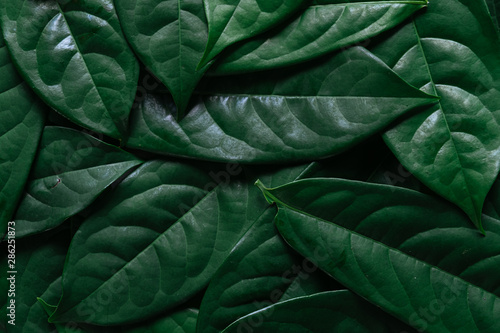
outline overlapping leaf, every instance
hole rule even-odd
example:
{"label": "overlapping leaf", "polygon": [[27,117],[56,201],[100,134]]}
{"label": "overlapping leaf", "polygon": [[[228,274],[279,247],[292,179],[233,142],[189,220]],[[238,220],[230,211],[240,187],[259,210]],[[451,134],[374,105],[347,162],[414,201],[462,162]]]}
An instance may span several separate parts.
{"label": "overlapping leaf", "polygon": [[427,5],[427,0],[407,1],[334,1],[330,0],[311,6],[284,27],[281,26],[267,33],[231,48],[218,59],[212,68],[214,72],[218,74],[239,73],[274,68],[299,63],[371,38],[376,35],[401,23],[413,13]]}
{"label": "overlapping leaf", "polygon": [[466,0],[441,0],[430,4],[427,12],[387,38],[373,51],[407,81],[429,93],[441,96],[440,103],[398,125],[385,134],[386,141],[403,165],[426,185],[464,210],[477,227],[481,229],[481,212],[484,199],[500,169],[500,74],[500,43],[483,1]]}
{"label": "overlapping leaf", "polygon": [[0,5],[0,18],[4,36],[15,61],[24,77],[46,103],[79,125],[89,128],[113,137],[122,137],[126,131],[128,116],[135,94],[138,75],[138,64],[122,35],[120,25],[111,0],[67,1],[17,1],[1,0]]}
{"label": "overlapping leaf", "polygon": [[25,194],[20,204],[15,220],[18,228],[16,237],[21,237],[54,228],[60,224],[69,217],[79,212],[95,200],[101,192],[131,168],[143,162],[134,156],[94,138],[90,135],[67,128],[57,127],[46,127],[43,134],[39,150]]}
{"label": "overlapping leaf", "polygon": [[295,298],[275,304],[245,316],[225,329],[222,333],[245,332],[273,333],[277,332],[298,333],[334,332],[343,333],[355,332],[374,333],[391,332],[396,333],[413,331],[379,309],[368,303],[348,290],[340,290],[314,294],[309,296]]}
{"label": "overlapping leaf", "polygon": [[[200,310],[198,333],[213,333],[221,331],[238,318],[259,310],[276,302],[338,288],[333,280],[326,281],[316,267],[304,258],[297,258],[277,235],[271,220],[273,207],[269,207],[247,232],[215,274],[204,295]],[[361,181],[378,182],[417,187],[416,181],[405,171],[401,172],[394,157],[388,158],[389,150],[382,142],[368,142],[331,159],[314,162],[307,165],[284,169],[260,179],[273,188],[293,180],[315,177],[340,177]],[[249,202],[248,207],[256,206],[256,203]]]}
{"label": "overlapping leaf", "polygon": [[2,79],[0,86],[0,190],[0,236],[5,233],[7,222],[11,220],[23,191],[43,128],[45,115],[45,111],[43,105],[31,91],[16,72],[2,37],[0,35],[0,71]]}
{"label": "overlapping leaf", "polygon": [[291,71],[277,71],[265,75],[223,79],[208,82],[199,92],[204,94],[198,100],[196,106],[178,123],[173,116],[171,99],[167,96],[149,95],[131,115],[131,136],[127,142],[128,146],[160,153],[221,161],[266,162],[281,162],[306,160],[332,155],[350,147],[385,127],[399,116],[420,106],[436,102],[433,96],[427,95],[408,85],[371,54],[358,47],[325,59],[319,63],[302,66]]}
{"label": "overlapping leaf", "polygon": [[[275,209],[263,204],[260,192],[258,196],[247,202],[247,209],[260,209],[262,213],[245,234],[213,277],[204,295],[200,309],[197,333],[211,333],[220,332],[230,324],[246,314],[260,310],[272,303],[337,288],[334,280],[326,281],[319,270],[308,261],[298,257],[284,242],[278,235],[273,224]],[[363,179],[368,178],[380,157],[380,151],[371,144],[368,149],[373,155],[367,154],[365,149],[347,153],[337,157],[300,166],[285,168],[275,172],[269,170],[268,174],[259,173],[250,178],[254,179],[258,177],[272,186],[278,186],[294,180],[319,176],[326,177],[341,176]],[[365,173],[361,171],[360,165],[368,167]]]}
{"label": "overlapping leaf", "polygon": [[272,1],[266,0],[204,0],[206,14],[209,27],[209,34],[205,52],[200,63],[200,67],[205,65],[225,48],[234,43],[254,36],[280,23],[300,8],[304,1],[300,0],[276,0]]}
{"label": "overlapping leaf", "polygon": [[[482,237],[468,222],[465,216],[447,204],[432,197],[409,190],[338,179],[312,179],[293,183],[274,189],[263,189],[268,199],[277,203],[279,208],[276,222],[281,233],[290,245],[309,258],[347,287],[419,330],[431,332],[494,332],[498,330],[498,314],[499,298],[497,260],[500,254],[500,224],[490,219],[484,219],[487,227],[486,237]],[[432,311],[431,318],[425,315]]]}
{"label": "overlapping leaf", "polygon": [[[248,187],[236,180],[228,185],[228,180],[241,172],[241,167],[229,165],[223,170],[205,170],[177,162],[152,161],[145,164],[125,179],[109,196],[103,207],[85,221],[73,239],[63,277],[64,292],[56,312],[49,318],[53,322],[72,321],[108,325],[132,322],[152,316],[178,305],[207,285],[213,274],[245,232],[260,213],[258,209],[246,209],[245,202],[249,199]],[[111,298],[105,307],[95,302],[101,297]]]}
{"label": "overlapping leaf", "polygon": [[208,37],[207,24],[202,0],[125,0],[116,2],[117,12],[120,18],[125,35],[138,55],[144,63],[169,89],[175,101],[178,111],[177,119],[182,118],[192,93],[207,67],[196,70],[198,64],[202,57]]}

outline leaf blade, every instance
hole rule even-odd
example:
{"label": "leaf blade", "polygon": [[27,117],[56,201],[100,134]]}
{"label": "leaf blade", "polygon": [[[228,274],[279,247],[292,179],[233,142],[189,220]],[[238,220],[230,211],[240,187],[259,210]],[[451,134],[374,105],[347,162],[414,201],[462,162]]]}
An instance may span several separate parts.
{"label": "leaf blade", "polygon": [[[500,251],[497,243],[498,233],[498,222],[492,223],[489,237],[481,237],[468,223],[464,215],[450,208],[448,204],[410,190],[343,180],[312,179],[293,183],[274,189],[265,189],[266,194],[277,202],[279,209],[277,219],[278,228],[289,244],[318,265],[344,285],[417,329],[432,332],[454,331],[459,332],[492,332],[496,330],[495,310],[499,303],[498,291],[488,282],[478,279],[479,275],[470,274],[466,271]],[[457,243],[455,238],[449,238],[450,242],[443,242],[451,231],[464,234],[465,243]],[[423,311],[439,305],[439,310],[429,319]],[[461,247],[479,250],[470,256],[464,256]],[[438,237],[440,246],[433,248],[428,245]]]}
{"label": "leaf blade", "polygon": [[397,1],[346,2],[336,1],[309,7],[298,17],[284,28],[275,30],[236,46],[231,51],[221,55],[211,68],[211,72],[220,75],[270,69],[300,63],[369,39],[399,24],[426,5],[427,0],[413,2]]}
{"label": "leaf blade", "polygon": [[30,90],[27,84],[23,81],[15,70],[3,38],[0,35],[0,71],[4,79],[0,85],[0,104],[3,108],[0,112],[0,144],[2,151],[0,158],[0,203],[0,235],[6,234],[7,224],[13,217],[29,174],[30,169],[36,153],[36,149],[42,133],[46,111],[42,103]]}
{"label": "leaf blade", "polygon": [[205,66],[208,62],[228,46],[236,42],[256,35],[268,29],[284,20],[294,12],[300,8],[302,1],[296,0],[281,0],[272,2],[260,0],[240,0],[236,1],[226,0],[204,0],[206,14],[209,27],[209,32],[207,44],[205,52],[200,62],[199,67]]}
{"label": "leaf blade", "polygon": [[[391,129],[384,134],[385,141],[404,166],[429,188],[457,205],[466,212],[478,229],[484,231],[481,224],[481,213],[484,200],[500,169],[496,156],[500,151],[498,107],[498,88],[500,81],[496,69],[500,64],[500,47],[497,34],[490,19],[484,2],[472,2],[465,0],[446,0],[430,4],[426,13],[420,16],[397,32],[389,34],[387,41],[375,46],[373,51],[392,67],[397,73],[422,90],[442,95],[439,104]],[[467,22],[471,29],[449,30],[450,25]],[[415,64],[411,76],[407,60]],[[479,38],[473,38],[473,31],[481,31]],[[398,48],[388,44],[397,40]],[[446,20],[435,19],[446,15]],[[449,60],[453,66],[445,65]]]}
{"label": "leaf blade", "polygon": [[198,82],[209,67],[206,66],[196,71],[197,65],[201,59],[208,36],[207,25],[202,0],[158,0],[153,2],[142,0],[128,0],[115,3],[118,15],[122,22],[124,33],[134,49],[146,66],[167,86],[173,97],[178,109],[177,119],[181,119],[188,105],[191,96]]}
{"label": "leaf blade", "polygon": [[94,138],[87,134],[70,129],[59,127],[46,127],[43,133],[37,158],[33,167],[33,171],[15,217],[15,221],[18,226],[17,237],[22,237],[45,231],[56,227],[62,223],[68,218],[76,214],[92,203],[105,189],[130,169],[143,163],[134,156]]}
{"label": "leaf blade", "polygon": [[[219,161],[251,162],[300,161],[329,156],[344,150],[386,126],[399,115],[435,101],[435,97],[423,93],[408,85],[392,72],[387,70],[386,66],[362,48],[354,48],[330,58],[325,58],[322,63],[303,66],[295,73],[284,71],[273,72],[266,76],[248,76],[244,80],[230,79],[211,81],[199,89],[202,94],[194,107],[181,122],[176,122],[169,110],[169,97],[149,95],[132,114],[131,136],[127,143],[131,147],[167,154]],[[374,83],[381,89],[372,89]]]}
{"label": "leaf blade", "polygon": [[138,74],[138,63],[124,40],[111,0],[93,0],[83,3],[67,2],[63,4],[58,3],[14,2],[3,1],[1,10],[3,32],[7,43],[23,76],[45,102],[62,114],[78,124],[116,138],[122,137],[126,132],[128,115],[134,98]]}
{"label": "leaf blade", "polygon": [[[201,168],[177,162],[149,161],[120,183],[102,208],[85,221],[73,240],[63,278],[64,293],[57,310],[49,319],[54,322],[74,321],[102,325],[113,325],[133,322],[173,308],[192,296],[206,285],[218,267],[248,228],[248,223],[257,212],[239,209],[248,199],[248,187],[237,181],[227,184],[225,178],[237,175],[242,169],[213,170],[209,172]],[[113,302],[96,307],[96,296],[112,292]],[[138,279],[146,270],[151,279]],[[149,208],[145,210],[135,210],[138,205]],[[138,218],[142,224],[137,225]]]}

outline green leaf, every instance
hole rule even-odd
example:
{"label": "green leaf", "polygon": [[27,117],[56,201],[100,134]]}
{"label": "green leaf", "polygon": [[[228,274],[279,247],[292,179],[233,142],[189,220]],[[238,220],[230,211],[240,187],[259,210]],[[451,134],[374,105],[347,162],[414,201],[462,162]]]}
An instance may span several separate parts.
{"label": "green leaf", "polygon": [[500,293],[496,285],[499,277],[495,269],[500,255],[500,221],[484,218],[488,229],[485,238],[474,230],[464,215],[447,204],[431,196],[424,195],[410,190],[337,179],[313,179],[294,182],[275,189],[266,189],[261,186],[268,199],[276,202],[279,208],[276,223],[280,232],[291,246],[354,292],[421,331],[432,332],[495,332],[499,330],[498,311]]}
{"label": "green leaf", "polygon": [[46,103],[77,124],[113,137],[122,137],[127,129],[128,115],[134,99],[139,69],[138,64],[122,35],[120,25],[111,0],[67,1],[18,1],[0,0],[1,24],[6,41],[16,63],[24,77]]}
{"label": "green leaf", "polygon": [[385,127],[399,116],[418,107],[436,102],[436,98],[421,92],[404,82],[375,57],[364,49],[357,47],[325,59],[321,62],[297,68],[293,71],[276,71],[263,75],[221,79],[207,82],[200,90],[206,95],[199,98],[194,108],[179,122],[175,121],[169,96],[148,95],[131,115],[131,136],[127,142],[127,146],[165,154],[220,161],[257,162],[280,162],[308,160],[336,154],[360,142]]}
{"label": "green leaf", "polygon": [[37,158],[24,195],[15,216],[17,227],[17,237],[22,237],[54,228],[62,223],[69,217],[79,212],[88,206],[110,185],[131,168],[143,163],[134,156],[94,138],[87,134],[71,129],[60,127],[46,127],[43,133]]}
{"label": "green leaf", "polygon": [[[15,245],[15,285],[14,289],[15,297],[11,298],[15,300],[15,326],[9,324],[7,332],[14,333],[23,332],[27,333],[34,332],[53,332],[54,326],[48,323],[46,314],[43,306],[37,301],[37,297],[43,294],[45,299],[49,302],[57,302],[59,295],[49,295],[48,290],[52,289],[60,283],[60,277],[62,273],[64,262],[71,237],[69,230],[56,230],[56,231],[22,240],[16,240]],[[2,274],[5,278],[10,277],[10,273]],[[12,319],[2,314],[2,318]]]}
{"label": "green leaf", "polygon": [[102,207],[84,222],[73,239],[63,275],[63,296],[50,320],[57,323],[71,321],[107,325],[135,322],[165,311],[185,301],[206,286],[214,273],[249,227],[249,221],[255,221],[260,211],[243,209],[249,195],[248,185],[231,178],[242,172],[241,167],[228,164],[224,170],[214,169],[205,170],[184,163],[151,161],[138,168],[103,199]]}
{"label": "green leaf", "polygon": [[2,36],[0,36],[0,71],[2,79],[0,83],[0,145],[1,149],[0,158],[0,238],[6,232],[7,222],[11,220],[24,189],[32,162],[35,158],[36,150],[43,128],[45,116],[44,106],[30,90],[17,73],[13,65]]}
{"label": "green leaf", "polygon": [[202,57],[208,37],[207,24],[202,0],[125,0],[116,2],[117,12],[121,21],[125,35],[138,55],[151,72],[167,86],[173,96],[178,110],[177,119],[181,119],[190,99],[192,93],[208,66],[196,71],[197,66]]}
{"label": "green leaf", "polygon": [[282,22],[301,7],[304,1],[296,0],[203,0],[209,28],[208,40],[203,58],[200,62],[199,67],[205,66],[208,62],[228,46],[237,42],[254,36],[265,31]]}
{"label": "green leaf", "polygon": [[272,333],[276,332],[299,333],[312,333],[327,332],[346,333],[357,332],[374,333],[391,332],[396,333],[413,331],[412,329],[398,322],[376,307],[368,303],[348,290],[340,290],[320,293],[308,296],[296,298],[275,304],[250,314],[240,319],[225,329],[222,333],[241,332],[247,332]]}
{"label": "green leaf", "polygon": [[441,96],[440,102],[427,110],[403,122],[386,133],[384,137],[388,145],[404,166],[428,187],[464,210],[477,227],[482,231],[481,216],[483,202],[500,169],[500,88],[500,43],[483,1],[465,0],[442,0],[431,2],[426,13],[420,16],[399,31],[394,32],[379,45],[373,51],[408,82],[431,94]]}
{"label": "green leaf", "polygon": [[361,1],[329,1],[325,4],[310,6],[299,16],[284,27],[280,27],[260,36],[239,44],[220,56],[212,67],[212,72],[219,74],[227,74],[269,69],[299,63],[368,39],[401,23],[413,13],[427,5],[427,0],[413,1],[387,1],[383,0]]}

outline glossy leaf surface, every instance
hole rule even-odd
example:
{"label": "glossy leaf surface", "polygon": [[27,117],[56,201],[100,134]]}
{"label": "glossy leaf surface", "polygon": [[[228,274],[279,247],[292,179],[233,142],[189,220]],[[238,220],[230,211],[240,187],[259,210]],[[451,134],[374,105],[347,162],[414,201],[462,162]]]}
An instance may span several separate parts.
{"label": "glossy leaf surface", "polygon": [[311,6],[284,27],[280,27],[232,48],[218,59],[212,68],[217,74],[227,74],[269,69],[299,63],[368,39],[402,22],[413,13],[426,6],[427,0],[415,1],[329,1],[324,4]]}
{"label": "glossy leaf surface", "polygon": [[34,164],[26,192],[21,202],[15,218],[18,229],[16,237],[21,237],[54,228],[63,222],[69,217],[79,212],[89,205],[111,184],[131,168],[143,162],[134,156],[119,149],[94,138],[87,134],[71,129],[59,127],[46,127],[43,133],[37,158]]}
{"label": "glossy leaf surface", "polygon": [[481,213],[484,200],[500,169],[500,71],[500,43],[484,2],[471,0],[442,0],[430,3],[427,12],[388,38],[374,49],[375,53],[411,84],[427,92],[442,97],[438,104],[398,125],[385,134],[386,142],[404,166],[431,189],[456,204],[466,212],[477,227],[481,229]]}
{"label": "glossy leaf surface", "polygon": [[304,1],[300,0],[204,0],[205,8],[209,29],[209,34],[207,43],[205,53],[200,63],[201,67],[205,65],[225,48],[234,43],[254,36],[278,24],[288,17],[301,7]]}
{"label": "glossy leaf surface", "polygon": [[167,86],[173,96],[178,109],[178,120],[182,117],[197,83],[203,75],[206,67],[197,71],[196,68],[203,54],[208,36],[206,19],[202,0],[157,0],[153,1],[145,0],[125,0],[116,2],[117,11],[123,25],[124,33],[134,49],[149,70]]}
{"label": "glossy leaf surface", "polygon": [[[419,330],[431,332],[495,332],[498,328],[498,314],[496,310],[499,305],[498,272],[493,268],[500,253],[500,224],[496,220],[484,218],[489,231],[484,238],[469,225],[466,217],[449,205],[432,197],[409,190],[337,179],[312,179],[292,183],[278,188],[264,191],[268,199],[277,203],[279,208],[276,220],[278,228],[289,244],[351,290]],[[431,320],[427,315],[430,310],[432,314]]]}
{"label": "glossy leaf surface", "polygon": [[275,304],[246,316],[237,321],[224,330],[223,333],[254,331],[261,333],[274,333],[278,332],[299,333],[337,332],[342,333],[357,332],[361,333],[404,332],[414,331],[397,322],[387,314],[365,301],[348,290],[339,290],[320,293],[308,296],[295,298]]}
{"label": "glossy leaf surface", "polygon": [[204,94],[198,99],[197,103],[181,121],[177,122],[173,115],[171,100],[166,96],[149,95],[133,113],[131,119],[131,136],[127,142],[128,146],[160,153],[221,161],[256,162],[276,162],[297,161],[329,156],[346,149],[384,128],[399,116],[418,107],[435,102],[435,98],[409,86],[372,55],[361,48],[353,48],[331,58],[326,58],[320,63],[302,66],[294,71],[276,71],[264,76],[252,76],[236,79],[228,78],[207,82],[199,91]]}
{"label": "glossy leaf surface", "polygon": [[[76,321],[104,325],[128,323],[149,317],[172,308],[184,301],[207,285],[213,274],[249,227],[249,223],[256,220],[260,211],[244,209],[250,190],[236,179],[228,185],[228,180],[241,172],[241,167],[229,165],[223,170],[206,170],[177,162],[152,161],[141,166],[116,187],[101,208],[85,221],[74,237],[63,276],[64,293],[57,310],[51,317],[52,322]],[[94,302],[102,295],[109,295],[113,300],[105,308]]]}
{"label": "glossy leaf surface", "polygon": [[2,79],[0,83],[0,188],[0,236],[5,233],[7,222],[11,220],[23,191],[33,161],[44,124],[45,112],[43,105],[24,82],[15,70],[3,38],[0,35],[0,71]]}
{"label": "glossy leaf surface", "polygon": [[0,15],[3,32],[7,43],[23,76],[46,103],[77,124],[113,137],[122,137],[126,131],[128,116],[135,94],[138,75],[138,65],[121,32],[120,25],[111,0],[69,1],[16,1],[2,0]]}

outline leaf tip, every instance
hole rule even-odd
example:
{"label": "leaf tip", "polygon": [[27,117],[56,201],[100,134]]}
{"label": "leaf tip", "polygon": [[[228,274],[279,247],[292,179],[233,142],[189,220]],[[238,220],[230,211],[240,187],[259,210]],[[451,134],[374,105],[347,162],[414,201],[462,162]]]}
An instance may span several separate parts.
{"label": "leaf tip", "polygon": [[486,236],[486,232],[482,224],[481,215],[481,213],[478,213],[473,216],[471,216],[471,219],[474,224],[480,233],[484,236]]}

